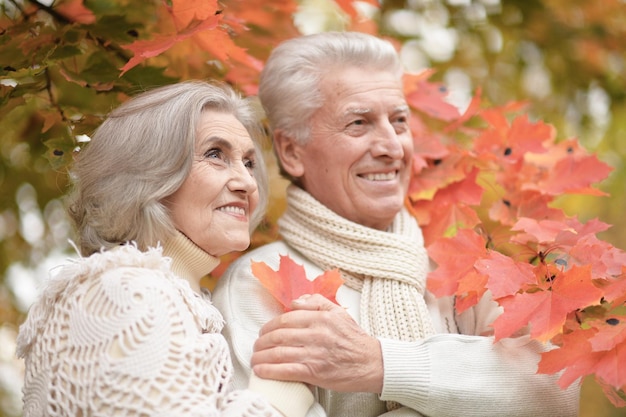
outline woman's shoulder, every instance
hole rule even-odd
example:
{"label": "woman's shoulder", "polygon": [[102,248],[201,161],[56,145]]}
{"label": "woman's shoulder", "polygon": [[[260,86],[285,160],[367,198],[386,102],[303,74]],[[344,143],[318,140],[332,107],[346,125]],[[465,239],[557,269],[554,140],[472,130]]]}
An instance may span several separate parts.
{"label": "woman's shoulder", "polygon": [[142,251],[132,244],[126,244],[110,250],[95,253],[87,257],[72,260],[59,268],[46,282],[37,305],[44,305],[56,304],[79,297],[84,303],[84,293],[90,294],[90,298],[105,295],[113,299],[121,294],[130,291],[153,291],[157,289],[166,290],[175,287],[178,279],[171,272],[168,258],[164,257],[160,248],[151,248],[146,251]]}
{"label": "woman's shoulder", "polygon": [[[190,326],[205,328],[210,327],[209,332],[221,329],[222,319],[218,312],[203,299],[193,292],[187,282],[172,273],[169,266],[169,259],[163,256],[159,247],[142,252],[133,245],[125,245],[108,251],[95,253],[88,257],[72,260],[58,269],[47,281],[39,298],[30,308],[26,321],[22,324],[18,337],[18,356],[25,355],[39,334],[44,333],[48,327],[63,328],[63,324],[57,322],[65,317],[74,323],[83,322],[108,322],[112,332],[116,326],[123,326],[125,321],[131,321],[143,316],[156,314],[168,316],[172,311]],[[112,314],[120,317],[113,321],[108,320]]]}

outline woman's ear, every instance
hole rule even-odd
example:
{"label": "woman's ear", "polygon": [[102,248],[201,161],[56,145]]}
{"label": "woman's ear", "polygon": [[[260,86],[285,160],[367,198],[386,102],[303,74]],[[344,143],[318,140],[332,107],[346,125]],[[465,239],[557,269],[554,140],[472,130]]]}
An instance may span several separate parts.
{"label": "woman's ear", "polygon": [[301,177],[304,173],[304,166],[302,162],[301,156],[303,152],[303,148],[302,145],[298,144],[295,139],[287,135],[282,130],[278,130],[274,132],[273,142],[276,153],[284,170],[292,177],[296,178]]}

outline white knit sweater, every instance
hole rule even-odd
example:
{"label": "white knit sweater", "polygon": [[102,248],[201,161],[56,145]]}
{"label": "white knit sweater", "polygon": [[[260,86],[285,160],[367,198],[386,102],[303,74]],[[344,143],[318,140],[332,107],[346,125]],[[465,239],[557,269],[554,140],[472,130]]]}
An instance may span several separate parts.
{"label": "white knit sweater", "polygon": [[[451,297],[436,299],[426,292],[426,300],[436,334],[420,341],[410,342],[379,338],[383,352],[384,376],[382,395],[363,393],[343,393],[317,388],[315,394],[316,403],[310,409],[307,417],[327,416],[331,417],[420,416],[442,417],[447,416],[506,417],[576,417],[578,412],[579,387],[574,384],[566,390],[561,390],[556,383],[557,376],[536,374],[539,353],[548,348],[524,335],[494,343],[490,325],[500,313],[499,307],[487,296],[479,304],[460,315],[455,314]],[[262,325],[283,311],[282,307],[263,287],[251,272],[251,261],[266,263],[275,270],[279,269],[279,255],[288,255],[297,263],[304,266],[307,275],[311,280],[324,272],[284,242],[274,242],[246,254],[233,263],[220,279],[213,293],[213,302],[227,321],[223,333],[229,342],[235,367],[234,383],[235,387],[246,387],[248,382],[253,344]],[[361,296],[359,291],[343,286],[337,291],[337,301],[360,323],[359,308]],[[403,408],[386,413],[385,401],[397,401]]]}
{"label": "white knit sweater", "polygon": [[[222,316],[210,301],[208,293],[200,294],[193,291],[184,277],[198,278],[211,271],[220,262],[202,251],[181,235],[165,246],[166,258],[158,248],[143,253],[130,244],[64,265],[48,282],[39,301],[32,306],[18,336],[18,355],[25,358],[24,417],[57,416],[166,416],[170,417],[215,416],[281,416],[262,395],[248,390],[231,390],[232,365],[226,342],[220,332],[223,326]],[[271,394],[280,395],[280,384]]]}

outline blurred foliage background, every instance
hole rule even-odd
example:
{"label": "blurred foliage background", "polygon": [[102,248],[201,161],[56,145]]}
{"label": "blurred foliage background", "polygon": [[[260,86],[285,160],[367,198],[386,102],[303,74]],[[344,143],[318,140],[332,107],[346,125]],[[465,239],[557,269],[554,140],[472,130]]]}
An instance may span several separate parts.
{"label": "blurred foliage background", "polygon": [[[221,78],[252,94],[258,70],[253,59],[262,62],[273,45],[285,38],[308,32],[365,28],[375,24],[379,33],[396,40],[407,68],[415,72],[431,67],[437,71],[433,78],[448,84],[451,102],[463,109],[477,88],[481,88],[485,99],[498,106],[513,100],[528,100],[530,115],[554,125],[562,139],[574,137],[615,169],[608,180],[599,186],[607,197],[569,197],[558,202],[569,213],[577,213],[583,221],[596,217],[614,226],[600,237],[626,250],[626,24],[626,2],[622,0],[383,0],[377,8],[366,2],[353,2],[359,14],[353,21],[334,0],[224,0],[220,3],[221,29],[255,59],[237,58],[233,47],[228,61],[209,48],[200,48],[189,40],[181,40],[174,47],[120,75],[120,69],[134,55],[123,47],[139,39],[149,39],[175,30],[165,11],[177,2],[114,0],[84,0],[84,4],[92,14],[80,14],[81,0],[54,1],[0,0],[0,265],[0,417],[21,416],[21,364],[14,356],[15,334],[48,269],[74,252],[67,240],[71,236],[60,199],[67,185],[66,165],[75,147],[90,134],[109,110],[140,89],[190,78]],[[613,408],[591,380],[584,382],[580,416],[599,417],[626,416],[626,410]],[[272,169],[273,201],[268,217],[270,222],[281,213],[283,184]],[[276,237],[270,227],[257,233],[256,243]]]}

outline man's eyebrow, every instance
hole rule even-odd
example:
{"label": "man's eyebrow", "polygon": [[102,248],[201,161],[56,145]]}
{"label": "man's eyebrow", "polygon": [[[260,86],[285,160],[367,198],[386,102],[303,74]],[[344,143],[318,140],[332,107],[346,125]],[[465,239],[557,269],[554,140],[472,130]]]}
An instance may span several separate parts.
{"label": "man's eyebrow", "polygon": [[365,114],[372,112],[372,108],[358,107],[349,107],[344,113],[344,115],[352,115],[356,114],[360,115]]}
{"label": "man's eyebrow", "polygon": [[[367,114],[372,112],[372,108],[362,107],[350,107],[343,113],[346,115],[350,115],[359,114],[357,115]],[[409,110],[409,106],[406,104],[402,104],[404,105],[399,105],[393,108],[393,113],[406,112],[410,111]]]}
{"label": "man's eyebrow", "polygon": [[397,106],[394,110],[394,112],[408,112],[409,110],[409,106],[406,104],[405,104]]}

